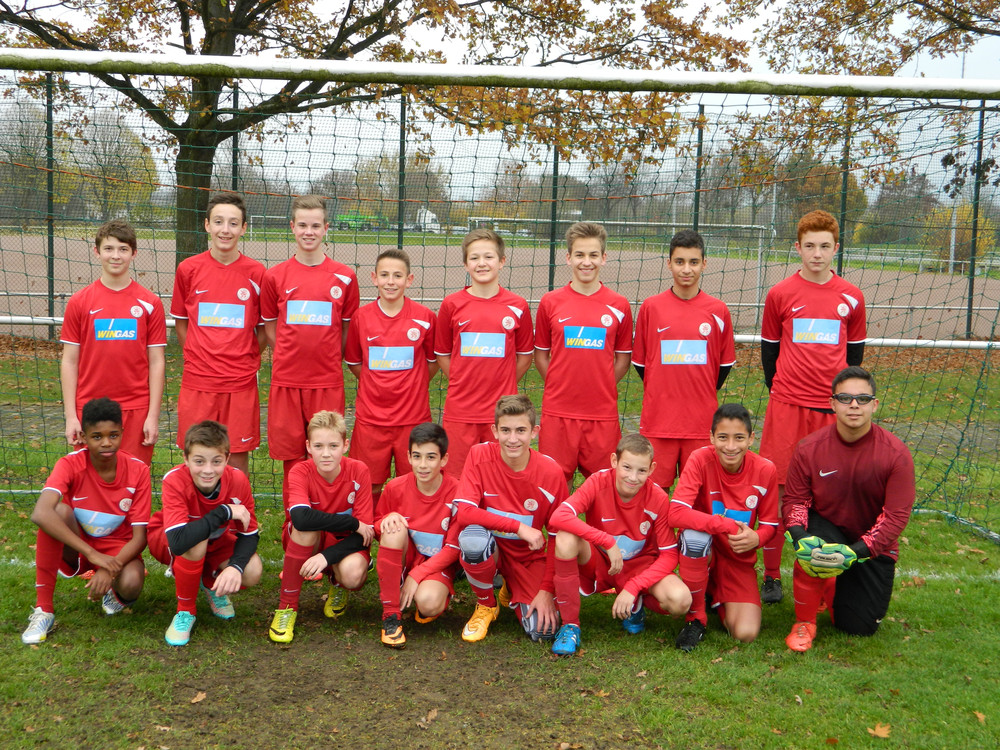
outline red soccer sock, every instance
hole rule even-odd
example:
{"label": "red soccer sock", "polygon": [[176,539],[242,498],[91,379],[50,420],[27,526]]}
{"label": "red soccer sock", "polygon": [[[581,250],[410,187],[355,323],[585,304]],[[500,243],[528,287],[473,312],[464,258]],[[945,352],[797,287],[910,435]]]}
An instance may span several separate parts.
{"label": "red soccer sock", "polygon": [[400,615],[400,589],[403,572],[403,550],[381,546],[378,551],[376,563],[376,570],[379,583],[380,597],[383,609],[383,618],[393,614]]}
{"label": "red soccer sock", "polygon": [[580,595],[579,568],[576,558],[566,559],[555,557],[554,581],[555,599],[563,624],[573,624],[579,626],[581,604]]}
{"label": "red soccer sock", "polygon": [[765,575],[779,580],[781,576],[780,566],[781,562],[781,555],[784,542],[785,526],[780,522],[775,533],[771,540],[763,549],[763,559]]}
{"label": "red soccer sock", "polygon": [[39,529],[36,536],[36,606],[49,613],[54,613],[54,605],[53,600],[58,568],[62,557],[64,545],[43,531]]}
{"label": "red soccer sock", "polygon": [[[476,596],[479,604],[490,607],[496,607],[496,600],[492,583],[497,570],[496,558],[494,554],[484,562],[474,564],[463,560],[461,564],[466,572],[468,581],[473,592]],[[476,582],[482,582],[485,586],[480,585]]]}
{"label": "red soccer sock", "polygon": [[281,582],[279,609],[285,609],[290,608],[297,611],[303,580],[300,571],[302,566],[313,554],[313,548],[309,546],[303,546],[289,539],[285,552]]}
{"label": "red soccer sock", "polygon": [[707,626],[706,599],[706,592],[709,575],[709,562],[708,557],[693,558],[681,554],[679,561],[679,573],[682,580],[689,588],[692,598],[691,606],[686,618],[688,622],[696,620]]}
{"label": "red soccer sock", "polygon": [[198,590],[204,564],[204,560],[192,561],[180,556],[173,559],[172,565],[177,601],[177,612],[184,611],[196,615]]}
{"label": "red soccer sock", "polygon": [[818,611],[823,598],[828,579],[809,576],[796,561],[793,567],[793,586],[796,622],[807,622],[815,624]]}

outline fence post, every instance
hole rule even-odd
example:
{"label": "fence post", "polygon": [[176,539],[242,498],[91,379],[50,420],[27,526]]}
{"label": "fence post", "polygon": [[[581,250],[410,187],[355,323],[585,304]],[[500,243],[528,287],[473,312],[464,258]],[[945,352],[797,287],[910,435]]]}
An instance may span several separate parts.
{"label": "fence post", "polygon": [[980,190],[983,177],[982,166],[985,111],[985,100],[980,101],[977,141],[976,158],[974,169],[975,180],[974,185],[969,267],[966,337],[970,340],[973,336],[973,304],[975,268],[977,249]]}
{"label": "fence post", "polygon": [[398,167],[397,206],[397,249],[402,250],[404,246],[405,194],[406,124],[406,95],[401,90],[400,95],[399,150]]}
{"label": "fence post", "polygon": [[840,246],[837,256],[837,274],[843,276],[843,263],[847,242],[846,220],[849,179],[849,159],[851,135],[851,128],[853,120],[853,99],[847,99],[847,126],[842,153],[841,164],[842,178],[841,182],[840,213],[839,219],[840,229]]}
{"label": "fence post", "polygon": [[[234,193],[238,191],[239,169],[239,132],[235,132],[233,136],[231,152],[231,189]],[[238,81],[234,81],[232,95],[232,106],[233,116],[235,116],[239,108],[239,85]]]}
{"label": "fence post", "polygon": [[694,231],[698,231],[699,225],[700,200],[702,172],[703,144],[704,105],[700,103],[698,109],[697,132],[696,161],[695,183],[694,190],[692,227]]}
{"label": "fence post", "polygon": [[[54,146],[54,109],[53,100],[54,96],[53,73],[46,73],[46,129],[47,207],[47,284],[48,294],[47,313],[49,317],[53,317],[55,312],[54,299],[55,288],[54,279],[55,270],[54,257],[55,253],[54,244],[55,235],[54,228],[54,171],[55,167]],[[51,325],[47,327],[49,339],[53,339],[55,335],[55,327]]]}
{"label": "fence post", "polygon": [[558,196],[559,158],[558,147],[553,144],[553,164],[552,197],[550,216],[550,236],[548,286],[549,292],[554,289],[555,268],[556,258],[557,226],[557,217],[558,213],[557,204]]}

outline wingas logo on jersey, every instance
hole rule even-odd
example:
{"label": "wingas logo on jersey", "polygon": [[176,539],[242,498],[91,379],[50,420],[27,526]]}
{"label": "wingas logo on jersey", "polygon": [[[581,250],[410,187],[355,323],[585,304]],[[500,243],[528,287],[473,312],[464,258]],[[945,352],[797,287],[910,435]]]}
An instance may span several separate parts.
{"label": "wingas logo on jersey", "polygon": [[74,508],[73,513],[75,518],[80,527],[90,536],[98,538],[108,536],[124,522],[125,516],[112,514],[81,508]]}
{"label": "wingas logo on jersey", "polygon": [[389,371],[412,370],[414,365],[414,348],[408,347],[373,347],[369,349],[369,370]]}
{"label": "wingas logo on jersey", "polygon": [[829,319],[819,319],[805,318],[793,320],[793,334],[792,341],[796,343],[806,343],[830,345],[838,345],[840,335],[840,321]]}
{"label": "wingas logo on jersey", "polygon": [[289,301],[286,311],[286,323],[292,325],[307,325],[330,326],[332,321],[332,303],[327,301],[303,300]]}
{"label": "wingas logo on jersey", "polygon": [[633,558],[641,552],[645,544],[645,539],[637,540],[625,535],[615,535],[616,542],[621,551],[623,560],[629,560]]}
{"label": "wingas logo on jersey", "polygon": [[198,325],[205,327],[214,327],[240,329],[244,328],[245,312],[245,306],[234,304],[199,303],[198,312]]}
{"label": "wingas logo on jersey", "polygon": [[137,320],[125,318],[127,319],[94,319],[94,331],[95,339],[105,341],[137,340],[138,336],[138,329]]}
{"label": "wingas logo on jersey", "polygon": [[430,557],[438,553],[441,549],[443,545],[444,534],[439,534],[426,532],[409,529],[409,535],[415,547],[420,554],[426,557]]}
{"label": "wingas logo on jersey", "polygon": [[[519,514],[511,512],[502,511],[494,508],[487,508],[488,512],[492,513],[499,516],[515,520],[528,526],[532,526],[533,518],[531,514]],[[516,533],[493,531],[495,536],[507,539],[519,539]]]}
{"label": "wingas logo on jersey", "polygon": [[461,344],[461,355],[469,357],[503,358],[505,354],[506,338],[504,334],[492,333],[462,332],[460,336]]}
{"label": "wingas logo on jersey", "polygon": [[579,327],[568,327],[564,329],[564,348],[591,349],[604,350],[606,338],[606,329],[598,327],[589,327],[581,326]]}
{"label": "wingas logo on jersey", "polygon": [[726,508],[723,502],[718,500],[712,500],[712,515],[722,515],[733,520],[740,521],[746,524],[750,523],[752,515],[751,511],[747,510],[739,510]]}
{"label": "wingas logo on jersey", "polygon": [[661,345],[661,365],[707,365],[707,342],[703,340],[662,340]]}

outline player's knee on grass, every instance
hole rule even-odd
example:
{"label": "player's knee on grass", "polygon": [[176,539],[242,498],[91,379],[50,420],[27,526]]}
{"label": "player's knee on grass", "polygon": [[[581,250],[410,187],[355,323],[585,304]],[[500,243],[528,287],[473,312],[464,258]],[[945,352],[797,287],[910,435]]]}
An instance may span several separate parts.
{"label": "player's knee on grass", "polygon": [[577,559],[580,549],[580,538],[573,534],[565,531],[559,531],[556,535],[556,557],[562,559]]}
{"label": "player's knee on grass", "polygon": [[689,529],[685,529],[679,534],[680,552],[681,555],[694,559],[707,557],[711,551],[712,541],[712,535],[705,532]]}
{"label": "player's knee on grass", "polygon": [[494,554],[496,547],[495,539],[490,531],[480,525],[469,525],[459,533],[459,543],[462,560],[470,564],[477,564],[485,562]]}
{"label": "player's knee on grass", "polygon": [[726,605],[726,609],[724,617],[724,624],[731,637],[744,643],[752,643],[759,634],[761,625],[761,614],[760,607],[747,603],[735,604],[731,603]]}
{"label": "player's knee on grass", "polygon": [[241,580],[241,586],[245,588],[254,586],[258,584],[262,576],[262,561],[258,554],[253,554],[244,569]]}
{"label": "player's knee on grass", "polygon": [[659,581],[650,588],[649,592],[656,600],[661,609],[673,616],[680,616],[685,614],[691,609],[692,597],[689,589],[677,575],[670,574]]}
{"label": "player's knee on grass", "polygon": [[359,553],[353,553],[345,558],[334,567],[335,576],[339,584],[344,588],[351,590],[360,589],[366,581],[368,570],[368,560]]}
{"label": "player's knee on grass", "polygon": [[435,617],[441,614],[448,606],[449,595],[447,587],[442,583],[435,581],[423,581],[418,587],[414,597],[417,609],[424,617]]}
{"label": "player's knee on grass", "polygon": [[141,558],[135,558],[123,567],[113,584],[113,588],[120,598],[129,601],[137,599],[143,589],[145,578],[145,568]]}

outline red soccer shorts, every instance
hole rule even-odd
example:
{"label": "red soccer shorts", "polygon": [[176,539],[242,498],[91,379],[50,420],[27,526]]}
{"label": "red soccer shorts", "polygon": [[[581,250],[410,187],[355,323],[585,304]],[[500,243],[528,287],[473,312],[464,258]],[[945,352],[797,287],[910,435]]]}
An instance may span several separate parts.
{"label": "red soccer shorts", "polygon": [[449,439],[449,460],[446,471],[456,477],[460,476],[472,446],[482,442],[496,442],[492,430],[493,423],[467,423],[442,420],[442,426],[445,430]]}
{"label": "red soccer shorts", "polygon": [[150,465],[155,447],[154,445],[143,445],[143,425],[148,414],[148,409],[122,410],[122,440],[119,448]]}
{"label": "red soccer shorts", "polygon": [[284,461],[304,457],[307,453],[305,447],[307,438],[306,427],[313,415],[319,411],[330,410],[344,414],[345,395],[342,387],[309,389],[290,388],[272,385],[269,392],[268,409],[268,438],[269,454],[272,459]]}
{"label": "red soccer shorts", "polygon": [[[117,555],[129,540],[118,537],[92,537],[81,532],[80,536],[85,539],[88,544],[100,553],[111,556]],[[65,577],[72,577],[81,575],[89,571],[93,571],[97,569],[84,555],[78,555],[75,568],[64,559],[60,557],[59,570]]]}
{"label": "red soccer shorts", "polygon": [[708,437],[704,439],[690,438],[666,438],[646,436],[654,448],[654,459],[656,466],[650,479],[665,490],[669,490],[680,473],[692,453],[699,448],[710,444]]}
{"label": "red soccer shorts", "polygon": [[711,596],[714,604],[741,603],[761,604],[756,571],[752,563],[741,563],[720,555],[713,555],[710,571],[707,590]]}
{"label": "red soccer shorts", "polygon": [[539,451],[553,458],[559,464],[568,480],[573,476],[578,466],[585,477],[610,467],[610,457],[614,452],[621,437],[620,424],[616,421],[581,420],[555,416],[543,415],[538,439]]}
{"label": "red soccer shorts", "polygon": [[768,402],[759,450],[761,456],[770,459],[776,466],[778,484],[784,486],[791,457],[799,441],[806,436],[825,426],[835,422],[835,415],[816,411],[805,407],[790,404],[771,398]]}
{"label": "red soccer shorts", "polygon": [[[319,533],[321,534],[319,543],[317,547],[317,552],[325,549],[343,540],[349,534],[337,535],[325,531]],[[282,534],[282,544],[283,550],[287,549],[288,542],[290,541],[290,534],[291,522],[289,521],[283,525]],[[364,556],[367,561],[371,561],[370,548],[365,548],[359,552]],[[331,570],[328,566],[327,570]]]}
{"label": "red soccer shorts", "polygon": [[210,419],[221,423],[227,427],[230,440],[230,449],[232,453],[243,453],[251,451],[259,446],[261,437],[259,395],[258,388],[256,384],[244,390],[230,393],[219,393],[193,390],[182,385],[179,392],[177,407],[177,446],[183,450],[186,432],[193,424]]}
{"label": "red soccer shorts", "polygon": [[[609,561],[605,550],[590,543],[591,555],[587,563],[579,566],[580,578],[580,590],[582,595],[589,596],[599,591],[614,589],[620,592],[631,579],[647,568],[654,562],[655,556],[645,554],[623,561],[623,568],[619,573],[613,576],[608,573]],[[640,590],[639,597],[646,592]]]}
{"label": "red soccer shorts", "polygon": [[391,426],[378,426],[355,421],[350,444],[349,457],[362,461],[368,467],[373,485],[380,486],[390,477],[390,464],[395,462],[395,475],[400,476],[411,471],[407,458],[409,449],[409,435],[415,425]]}

